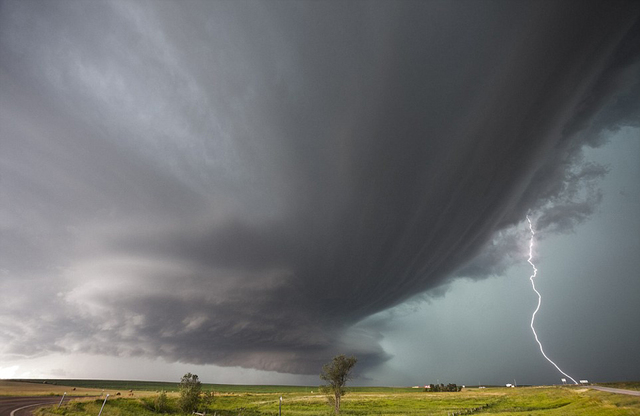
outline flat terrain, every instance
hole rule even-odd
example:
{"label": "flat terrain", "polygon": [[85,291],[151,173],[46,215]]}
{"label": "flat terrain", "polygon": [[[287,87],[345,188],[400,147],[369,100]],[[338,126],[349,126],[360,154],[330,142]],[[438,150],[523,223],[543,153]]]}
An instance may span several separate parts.
{"label": "flat terrain", "polygon": [[[548,386],[541,387],[466,389],[458,393],[427,393],[417,389],[403,388],[358,388],[351,391],[343,398],[342,415],[378,415],[382,416],[421,415],[445,415],[453,413],[488,415],[605,415],[640,415],[640,397],[609,393],[578,386]],[[296,416],[330,415],[325,396],[318,392],[317,387],[205,385],[206,389],[215,391],[215,397],[209,402],[202,405],[200,411],[206,411],[207,415],[230,416],[242,416],[278,415],[278,400],[283,397],[282,414]],[[109,382],[114,389],[122,392],[121,396],[110,396],[102,416],[125,416],[129,415],[152,416],[162,414],[181,415],[177,408],[177,393],[169,393],[168,407],[161,413],[154,411],[154,399],[159,395],[156,391],[136,389],[131,393],[120,387],[132,387],[137,383],[141,387],[150,388],[157,385],[146,382]],[[104,398],[86,398],[64,405],[58,410],[53,406],[36,410],[35,414],[39,416],[66,415],[73,416],[97,415]],[[83,381],[57,380],[58,384],[77,384]],[[103,389],[99,387],[90,391],[101,393]],[[76,386],[77,391],[86,387]],[[166,387],[170,386],[178,383],[167,383]],[[32,383],[17,383],[13,386],[20,385]]]}
{"label": "flat terrain", "polygon": [[57,384],[58,379],[54,385],[49,381],[46,383],[42,380],[30,382],[20,382],[16,381],[0,380],[0,397],[5,396],[62,396],[65,392],[69,395],[80,396],[93,396],[101,394],[101,390],[88,388],[79,386],[73,390],[74,386],[64,385]]}

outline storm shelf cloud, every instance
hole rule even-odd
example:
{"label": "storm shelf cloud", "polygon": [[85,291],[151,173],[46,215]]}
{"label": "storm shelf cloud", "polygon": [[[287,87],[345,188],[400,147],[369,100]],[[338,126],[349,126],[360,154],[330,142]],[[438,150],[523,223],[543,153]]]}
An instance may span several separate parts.
{"label": "storm shelf cloud", "polygon": [[254,2],[77,2],[3,1],[0,6],[0,219],[1,223],[0,352],[5,358],[78,353],[160,358],[170,362],[235,366],[297,374],[316,374],[327,359],[339,353],[356,354],[363,373],[390,358],[375,327],[358,323],[421,294],[434,294],[458,277],[479,279],[502,274],[527,247],[526,229],[518,228],[528,213],[534,217],[541,237],[570,230],[593,215],[602,198],[598,185],[609,169],[585,158],[582,149],[606,144],[606,132],[640,124],[640,2],[605,1]]}

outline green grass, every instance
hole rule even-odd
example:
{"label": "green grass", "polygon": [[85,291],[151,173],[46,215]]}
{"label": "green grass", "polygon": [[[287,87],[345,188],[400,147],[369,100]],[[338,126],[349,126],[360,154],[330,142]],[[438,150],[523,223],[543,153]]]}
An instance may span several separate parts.
{"label": "green grass", "polygon": [[[547,387],[466,389],[458,393],[427,393],[413,389],[395,388],[358,388],[351,391],[343,398],[341,414],[345,416],[368,415],[384,416],[421,415],[445,415],[452,412],[468,412],[467,414],[513,416],[543,415],[572,416],[605,416],[640,415],[640,398],[607,393],[584,388],[559,387]],[[201,408],[209,415],[228,416],[258,416],[278,414],[278,397],[283,396],[282,414],[289,416],[320,416],[332,414],[325,398],[314,386],[312,394],[310,387],[279,386],[231,386],[232,391],[217,394],[211,403]],[[153,410],[153,393],[150,397],[109,399],[102,416],[159,416]],[[39,416],[67,415],[73,416],[98,415],[103,399],[92,399],[84,402],[73,403],[57,409],[53,407],[39,410],[35,413]],[[176,416],[181,414],[177,408],[177,394],[169,394],[168,415]],[[157,388],[159,384],[142,382],[143,386]],[[226,385],[208,385],[221,387],[217,392],[223,391]],[[123,389],[130,385],[110,385]]]}

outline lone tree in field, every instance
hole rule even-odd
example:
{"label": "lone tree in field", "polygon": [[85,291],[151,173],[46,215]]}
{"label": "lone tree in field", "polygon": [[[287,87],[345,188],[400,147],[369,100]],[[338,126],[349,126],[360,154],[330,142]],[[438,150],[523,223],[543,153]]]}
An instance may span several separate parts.
{"label": "lone tree in field", "polygon": [[354,357],[347,357],[344,355],[338,355],[329,363],[323,366],[320,378],[328,382],[328,385],[323,388],[329,394],[329,402],[333,405],[335,414],[339,414],[340,408],[340,399],[346,392],[345,385],[348,380],[350,380],[350,373],[358,360]]}
{"label": "lone tree in field", "polygon": [[179,407],[185,412],[190,413],[197,410],[200,402],[200,395],[202,387],[197,375],[188,373],[182,377],[179,387],[180,391]]}

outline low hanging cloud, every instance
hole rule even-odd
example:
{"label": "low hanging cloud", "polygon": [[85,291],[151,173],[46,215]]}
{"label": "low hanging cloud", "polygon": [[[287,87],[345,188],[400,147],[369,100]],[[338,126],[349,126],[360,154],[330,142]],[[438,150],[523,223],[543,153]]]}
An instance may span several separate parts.
{"label": "low hanging cloud", "polygon": [[640,121],[640,9],[637,3],[407,2],[343,3],[160,2],[2,2],[0,18],[1,245],[0,355],[32,356],[54,352],[159,357],[165,360],[313,374],[335,353],[356,354],[365,369],[388,360],[377,333],[354,325],[419,293],[432,293],[457,276],[480,278],[504,272],[522,250],[522,237],[516,227],[529,212],[542,232],[565,232],[588,218],[602,198],[596,185],[608,169],[583,159],[582,147],[602,145],[607,132]]}

